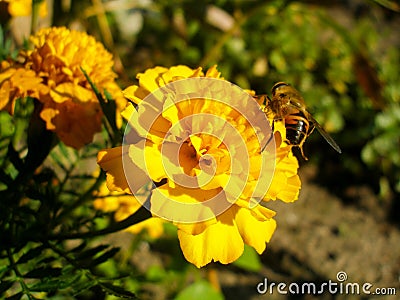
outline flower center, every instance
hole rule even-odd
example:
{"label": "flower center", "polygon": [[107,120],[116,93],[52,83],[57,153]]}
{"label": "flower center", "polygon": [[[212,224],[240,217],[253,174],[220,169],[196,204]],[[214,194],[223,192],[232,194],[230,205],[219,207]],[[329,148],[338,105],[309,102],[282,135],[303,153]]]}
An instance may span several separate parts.
{"label": "flower center", "polygon": [[180,148],[179,149],[179,164],[183,169],[185,174],[189,175],[190,176],[195,176],[195,175],[192,169],[198,165],[198,160],[196,152],[196,150],[189,139],[188,139],[183,143],[182,143]]}

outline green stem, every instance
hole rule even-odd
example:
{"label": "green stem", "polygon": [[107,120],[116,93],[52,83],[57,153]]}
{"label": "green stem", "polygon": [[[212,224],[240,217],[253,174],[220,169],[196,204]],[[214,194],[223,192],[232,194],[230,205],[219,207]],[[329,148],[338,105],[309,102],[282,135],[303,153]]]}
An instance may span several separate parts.
{"label": "green stem", "polygon": [[38,26],[39,15],[39,11],[40,5],[42,1],[40,0],[33,0],[32,2],[32,6],[31,25],[31,35],[35,34]]}
{"label": "green stem", "polygon": [[139,223],[151,217],[151,213],[143,205],[134,213],[125,219],[121,221],[117,222],[106,228],[100,230],[69,234],[62,234],[50,236],[47,236],[46,239],[51,240],[59,240],[76,239],[80,239],[91,238],[117,232]]}

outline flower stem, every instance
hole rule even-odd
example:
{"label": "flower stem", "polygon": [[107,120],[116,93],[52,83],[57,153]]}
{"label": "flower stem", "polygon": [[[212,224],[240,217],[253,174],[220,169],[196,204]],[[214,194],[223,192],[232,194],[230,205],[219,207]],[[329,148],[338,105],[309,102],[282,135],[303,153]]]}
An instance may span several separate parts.
{"label": "flower stem", "polygon": [[[46,239],[51,240],[60,240],[75,239],[79,239],[90,238],[100,236],[117,232],[127,228],[131,226],[141,222],[151,217],[152,216],[148,209],[144,206],[142,206],[134,213],[125,219],[121,221],[117,222],[106,228],[100,230],[84,232],[68,234],[64,234],[49,236],[46,237]],[[146,203],[145,204],[147,207]]]}
{"label": "flower stem", "polygon": [[43,0],[33,0],[32,2],[32,6],[31,25],[31,35],[35,34],[37,30],[38,25],[39,13],[39,8],[42,1]]}

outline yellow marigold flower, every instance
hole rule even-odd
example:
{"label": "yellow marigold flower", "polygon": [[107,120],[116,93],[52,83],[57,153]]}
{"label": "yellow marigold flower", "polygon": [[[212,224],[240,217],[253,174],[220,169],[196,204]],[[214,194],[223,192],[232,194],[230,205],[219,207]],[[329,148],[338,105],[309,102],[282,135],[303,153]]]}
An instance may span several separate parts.
{"label": "yellow marigold flower", "polygon": [[[8,5],[8,11],[10,15],[14,17],[23,16],[27,16],[31,15],[32,11],[32,0],[2,0],[2,1],[10,3]],[[39,14],[42,18],[43,17],[47,15],[47,7],[46,0],[44,0],[40,3],[39,10]]]}
{"label": "yellow marigold flower", "polygon": [[[131,195],[121,192],[115,192],[117,191],[110,192],[107,187],[105,183],[100,186],[98,191],[94,194],[95,198],[94,205],[95,208],[106,212],[115,212],[115,217],[116,221],[121,221],[125,219],[137,211],[141,207],[141,203],[137,199]],[[164,220],[159,218],[154,217],[143,221],[140,223],[130,226],[126,230],[134,234],[137,234],[145,230],[151,238],[157,238],[161,236],[164,232],[163,227]]]}
{"label": "yellow marigold flower", "polygon": [[[116,102],[118,112],[124,108],[127,102],[115,80],[117,76],[112,70],[113,64],[112,55],[103,46],[92,37],[83,32],[71,30],[64,27],[41,29],[37,34],[30,38],[34,49],[21,54],[25,59],[24,68],[20,68],[15,71],[2,67],[2,74],[1,103],[10,102],[1,106],[13,108],[13,103],[17,98],[29,95],[38,99],[44,105],[40,115],[45,122],[48,130],[54,131],[65,144],[78,149],[91,142],[95,133],[101,131],[101,119],[103,114],[97,98],[81,69],[82,67],[101,92],[108,91]],[[122,119],[117,112],[117,125],[121,127]]]}
{"label": "yellow marigold flower", "polygon": [[275,213],[258,202],[279,199],[289,202],[297,199],[301,181],[297,174],[298,162],[291,152],[291,148],[281,141],[285,131],[285,126],[277,126],[275,133],[271,133],[268,120],[254,99],[246,92],[220,78],[220,74],[214,66],[204,74],[201,68],[194,70],[183,65],[169,68],[156,67],[138,75],[139,85],[126,88],[123,95],[138,105],[137,111],[130,105],[121,113],[133,129],[125,134],[125,144],[121,147],[103,150],[98,154],[98,163],[107,173],[107,185],[110,190],[123,191],[134,194],[149,181],[159,183],[152,191],[149,208],[152,213],[173,222],[177,227],[181,248],[186,259],[198,267],[204,266],[213,260],[224,264],[231,263],[242,255],[245,243],[253,247],[259,254],[264,251],[276,227]]}

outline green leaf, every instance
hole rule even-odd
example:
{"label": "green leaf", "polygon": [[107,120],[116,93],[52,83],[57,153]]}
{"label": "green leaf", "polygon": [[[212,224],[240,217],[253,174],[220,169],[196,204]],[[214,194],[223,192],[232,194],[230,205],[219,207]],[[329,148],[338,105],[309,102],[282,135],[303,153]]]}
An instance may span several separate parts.
{"label": "green leaf", "polygon": [[10,116],[7,112],[3,111],[1,111],[0,114],[0,135],[3,137],[7,137],[11,136],[14,132],[15,131],[15,127],[13,123],[12,116]]}
{"label": "green leaf", "polygon": [[120,249],[121,248],[115,247],[114,247],[102,254],[98,257],[92,260],[85,268],[89,268],[100,264],[106,262],[108,259],[113,257]]}
{"label": "green leaf", "polygon": [[257,272],[261,270],[262,266],[259,255],[258,254],[255,250],[255,249],[247,245],[245,245],[244,251],[241,257],[233,263],[235,265],[239,267],[248,271],[250,271]]}
{"label": "green leaf", "polygon": [[109,247],[108,245],[100,245],[95,247],[84,251],[78,255],[76,257],[77,260],[85,260],[85,259],[94,257],[97,254]]}
{"label": "green leaf", "polygon": [[107,293],[121,298],[132,299],[138,299],[135,294],[129,291],[128,291],[121,287],[105,282],[100,282],[99,284],[102,289]]}
{"label": "green leaf", "polygon": [[72,253],[76,252],[80,252],[87,246],[87,242],[85,241],[82,242],[82,243],[75,247],[68,251]]}
{"label": "green leaf", "polygon": [[91,288],[97,284],[96,281],[92,280],[86,280],[84,281],[80,281],[72,285],[71,286],[71,287],[74,292],[72,296],[74,297],[87,290]]}
{"label": "green leaf", "polygon": [[56,277],[61,275],[62,273],[62,268],[42,267],[35,269],[30,271],[24,275],[24,277],[29,278],[43,278]]}
{"label": "green leaf", "polygon": [[30,286],[30,291],[35,292],[52,292],[58,290],[62,284],[62,281],[61,281],[57,279],[48,281],[42,282],[40,282],[31,287]]}
{"label": "green leaf", "polygon": [[180,292],[175,299],[176,300],[205,300],[203,299],[212,300],[221,300],[225,299],[221,292],[216,291],[208,281],[202,280],[194,283],[189,286]]}
{"label": "green leaf", "polygon": [[103,113],[106,118],[107,121],[113,132],[114,137],[119,135],[119,130],[116,124],[116,104],[111,95],[107,90],[104,90],[105,98],[103,96],[95,84],[91,79],[84,69],[81,66],[81,70],[91,86],[100,104]]}
{"label": "green leaf", "polygon": [[13,281],[1,281],[0,284],[0,295],[2,294],[10,288],[14,283]]}
{"label": "green leaf", "polygon": [[20,292],[18,293],[13,295],[9,297],[5,298],[5,300],[17,300],[21,299],[24,294],[22,293],[24,292]]}
{"label": "green leaf", "polygon": [[30,287],[29,288],[30,291],[37,292],[50,292],[55,291],[60,289],[64,289],[70,287],[73,283],[78,281],[81,277],[81,273],[71,277],[65,280],[58,278],[45,281],[39,282]]}
{"label": "green leaf", "polygon": [[37,257],[43,252],[44,246],[42,245],[39,246],[31,249],[20,257],[17,262],[19,264],[25,263],[30,260]]}

